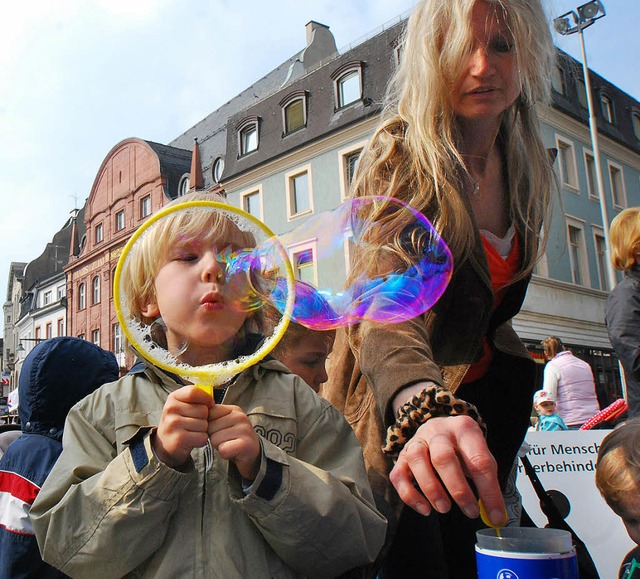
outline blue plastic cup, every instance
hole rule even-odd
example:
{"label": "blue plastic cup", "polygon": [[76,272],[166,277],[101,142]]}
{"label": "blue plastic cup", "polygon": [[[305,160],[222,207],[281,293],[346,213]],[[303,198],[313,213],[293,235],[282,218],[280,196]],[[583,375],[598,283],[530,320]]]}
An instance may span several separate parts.
{"label": "blue plastic cup", "polygon": [[572,537],[568,531],[545,528],[519,527],[506,527],[499,529],[484,529],[477,532],[476,556],[479,579],[578,579],[578,568],[575,548],[572,543]]}

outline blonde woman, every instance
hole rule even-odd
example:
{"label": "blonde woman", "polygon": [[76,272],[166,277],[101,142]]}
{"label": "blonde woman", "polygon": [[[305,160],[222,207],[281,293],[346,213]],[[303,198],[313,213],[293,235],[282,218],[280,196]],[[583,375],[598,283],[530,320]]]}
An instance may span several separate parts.
{"label": "blonde woman", "polygon": [[610,341],[623,367],[627,389],[628,412],[630,417],[640,416],[640,207],[632,207],[624,210],[613,219],[610,229],[611,259],[614,267],[624,273],[624,278],[609,294],[605,308],[605,317]]}
{"label": "blonde woman", "polygon": [[[455,270],[448,289],[431,311],[409,322],[390,326],[364,324],[339,333],[330,362],[330,379],[320,392],[344,413],[362,442],[377,503],[391,521],[383,576],[475,577],[474,547],[480,496],[493,523],[500,524],[506,519],[502,490],[527,429],[534,390],[534,364],[509,323],[521,307],[534,264],[541,253],[541,229],[547,215],[553,178],[552,164],[541,139],[535,105],[547,102],[555,53],[546,17],[539,0],[422,0],[411,15],[401,50],[402,62],[390,86],[387,110],[360,162],[353,195],[385,195],[405,201],[428,217],[453,251]],[[374,267],[364,254],[354,267],[365,270]],[[408,507],[396,519],[398,498]],[[397,220],[396,231],[406,231],[410,224]],[[402,260],[403,246],[388,247]],[[393,223],[387,211],[379,219]]]}

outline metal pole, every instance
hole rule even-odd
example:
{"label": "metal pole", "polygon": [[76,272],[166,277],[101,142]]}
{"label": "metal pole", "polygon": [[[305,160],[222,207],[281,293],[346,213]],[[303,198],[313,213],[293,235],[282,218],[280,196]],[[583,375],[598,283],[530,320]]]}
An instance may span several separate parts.
{"label": "metal pole", "polygon": [[609,291],[613,289],[617,282],[616,272],[610,258],[609,221],[601,167],[601,162],[598,141],[598,135],[597,124],[594,112],[591,89],[589,72],[583,32],[583,27],[580,23],[578,31],[580,38],[585,85],[589,115],[589,124],[595,164],[598,193],[602,218],[606,252],[605,259],[607,266],[607,278],[609,287]]}

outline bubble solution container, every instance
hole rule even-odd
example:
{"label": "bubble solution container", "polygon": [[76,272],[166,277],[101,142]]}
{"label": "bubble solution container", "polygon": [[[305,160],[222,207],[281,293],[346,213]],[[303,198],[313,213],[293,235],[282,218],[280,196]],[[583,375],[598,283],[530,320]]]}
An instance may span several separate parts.
{"label": "bubble solution container", "polygon": [[483,529],[477,532],[476,556],[479,579],[578,579],[578,569],[576,553],[569,531],[546,528],[518,527],[506,527],[498,529]]}

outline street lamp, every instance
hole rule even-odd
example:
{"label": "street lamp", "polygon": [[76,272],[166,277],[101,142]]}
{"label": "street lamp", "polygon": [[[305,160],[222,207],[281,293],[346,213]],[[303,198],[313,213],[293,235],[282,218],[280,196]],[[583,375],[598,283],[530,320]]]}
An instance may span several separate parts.
{"label": "street lamp", "polygon": [[606,252],[607,279],[610,291],[615,286],[617,281],[615,269],[610,259],[609,222],[604,189],[598,140],[598,134],[592,99],[591,86],[583,33],[584,29],[590,26],[597,20],[606,15],[604,5],[599,0],[595,0],[581,5],[574,11],[570,11],[553,20],[555,30],[562,35],[568,35],[578,32],[580,37],[585,86],[589,116],[589,125],[594,156],[597,184],[602,218]]}
{"label": "street lamp", "polygon": [[29,341],[36,342],[36,345],[41,342],[44,338],[20,338],[19,343],[16,349],[17,352],[21,353],[25,351],[24,345],[21,343],[24,341]]}

